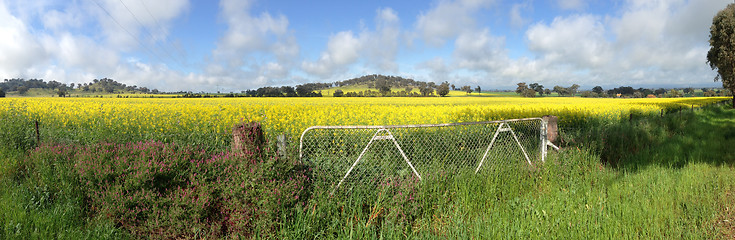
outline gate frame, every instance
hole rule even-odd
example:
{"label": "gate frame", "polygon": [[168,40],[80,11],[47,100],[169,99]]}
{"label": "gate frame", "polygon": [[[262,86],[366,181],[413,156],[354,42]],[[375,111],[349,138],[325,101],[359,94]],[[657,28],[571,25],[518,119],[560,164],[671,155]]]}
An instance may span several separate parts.
{"label": "gate frame", "polygon": [[[406,162],[411,168],[418,178],[421,179],[421,177],[415,169],[410,161],[406,156],[399,144],[395,139],[389,129],[410,128],[420,128],[443,127],[475,125],[499,124],[490,143],[487,148],[475,172],[478,172],[499,133],[509,131],[520,148],[524,155],[529,165],[533,165],[524,148],[520,143],[517,136],[508,123],[526,121],[540,121],[541,125],[539,131],[541,160],[544,164],[547,153],[547,147],[551,147],[558,150],[556,146],[548,140],[547,126],[548,122],[545,119],[536,117],[537,118],[529,118],[489,121],[433,124],[397,125],[365,125],[343,126],[313,126],[306,129],[302,132],[299,142],[299,160],[303,160],[303,149],[304,137],[307,132],[316,129],[375,129],[376,131],[359,156],[351,166],[335,188],[334,191],[340,186],[359,162],[374,140],[392,140],[394,144],[399,151]],[[384,131],[389,135],[377,136]]]}

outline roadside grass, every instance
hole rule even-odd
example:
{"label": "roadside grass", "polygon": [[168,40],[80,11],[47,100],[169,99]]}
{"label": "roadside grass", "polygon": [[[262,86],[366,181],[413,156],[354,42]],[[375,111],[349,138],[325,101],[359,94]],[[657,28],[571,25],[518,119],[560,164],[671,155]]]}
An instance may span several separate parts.
{"label": "roadside grass", "polygon": [[[537,239],[560,238],[615,239],[710,239],[734,237],[735,148],[735,111],[726,106],[714,106],[702,110],[668,114],[663,118],[650,116],[618,122],[602,123],[564,134],[563,151],[550,153],[546,163],[531,169],[520,163],[477,175],[464,172],[437,172],[421,181],[409,178],[387,178],[381,185],[358,188],[348,195],[311,194],[303,206],[298,204],[282,210],[293,215],[269,216],[277,221],[262,225],[254,224],[253,234],[244,237],[272,237],[288,239],[319,239],[376,238],[423,239],[512,238]],[[36,147],[32,140],[33,133],[13,128],[29,124],[9,122],[1,127],[8,137],[1,139],[0,154],[0,239],[107,239],[136,238],[127,226],[117,224],[108,218],[90,213],[90,195],[74,170],[77,163],[58,159],[75,159],[56,156],[53,147]],[[185,177],[209,169],[210,179],[228,175],[217,172],[217,159],[231,163],[225,157],[200,160],[214,165],[204,169],[190,168],[170,172]],[[143,163],[148,159],[125,149],[120,155],[88,155],[101,167],[121,156]],[[185,230],[194,226],[193,219],[169,219],[175,227]],[[196,183],[208,187],[210,194],[223,194],[217,188],[216,181],[203,178]],[[141,202],[124,202],[131,205],[164,203],[169,200],[153,197]],[[258,175],[246,175],[247,179],[273,175],[285,179],[287,175],[265,171]],[[126,188],[147,188],[144,176],[140,182],[121,185]],[[275,209],[282,205],[273,198],[260,203]],[[261,184],[276,190],[281,188],[264,179]],[[99,146],[84,146],[92,154]],[[292,171],[289,167],[278,167],[284,174]],[[166,151],[172,151],[168,145],[155,145]],[[275,169],[273,163],[267,163],[263,169]],[[60,151],[59,154],[78,154],[73,151]]]}

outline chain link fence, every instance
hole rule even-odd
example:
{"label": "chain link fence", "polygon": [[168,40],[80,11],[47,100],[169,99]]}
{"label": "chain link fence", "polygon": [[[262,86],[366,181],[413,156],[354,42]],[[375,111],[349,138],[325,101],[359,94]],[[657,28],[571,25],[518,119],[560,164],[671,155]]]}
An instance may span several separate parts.
{"label": "chain link fence", "polygon": [[544,161],[546,141],[546,123],[540,118],[529,118],[512,120],[464,123],[384,126],[317,126],[306,129],[301,136],[299,154],[302,161],[312,166],[315,187],[331,194],[338,192],[348,194],[354,188],[369,188],[386,181],[386,179],[403,178],[421,179],[439,173],[458,174],[466,171],[475,174],[493,174],[516,168],[533,168],[535,164]]}

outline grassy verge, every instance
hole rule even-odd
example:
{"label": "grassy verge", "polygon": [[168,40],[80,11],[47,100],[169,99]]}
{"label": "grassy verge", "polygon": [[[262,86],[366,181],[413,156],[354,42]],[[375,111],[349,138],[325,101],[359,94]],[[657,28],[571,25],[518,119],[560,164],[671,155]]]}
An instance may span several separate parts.
{"label": "grassy verge", "polygon": [[438,171],[421,181],[408,177],[386,178],[377,185],[358,188],[348,195],[310,194],[310,182],[294,178],[309,179],[309,173],[272,153],[251,157],[220,153],[210,153],[178,145],[153,142],[122,144],[74,145],[34,145],[32,132],[14,131],[15,125],[25,126],[29,123],[5,121],[0,152],[0,239],[94,239],[142,237],[163,238],[230,237],[238,235],[246,237],[271,237],[297,239],[358,238],[444,239],[449,238],[524,238],[533,239],[566,238],[619,239],[682,238],[705,239],[734,237],[735,151],[735,111],[725,107],[712,107],[705,110],[598,125],[566,134],[564,151],[551,153],[545,164],[531,170],[521,164],[482,174]]}

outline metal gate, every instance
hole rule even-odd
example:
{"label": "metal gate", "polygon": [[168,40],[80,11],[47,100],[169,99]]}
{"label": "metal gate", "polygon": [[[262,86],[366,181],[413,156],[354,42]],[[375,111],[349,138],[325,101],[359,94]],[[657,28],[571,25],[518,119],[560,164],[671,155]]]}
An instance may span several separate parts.
{"label": "metal gate", "polygon": [[407,177],[421,179],[425,176],[439,172],[457,173],[463,171],[470,171],[475,174],[490,173],[500,168],[521,164],[531,168],[536,164],[545,160],[547,142],[546,133],[546,123],[541,117],[509,120],[480,122],[435,124],[378,126],[314,126],[306,129],[301,135],[299,154],[302,161],[312,166],[316,186],[323,189],[331,189],[332,194],[339,189],[345,188],[350,189],[356,185],[367,185],[376,184],[386,177]]}

